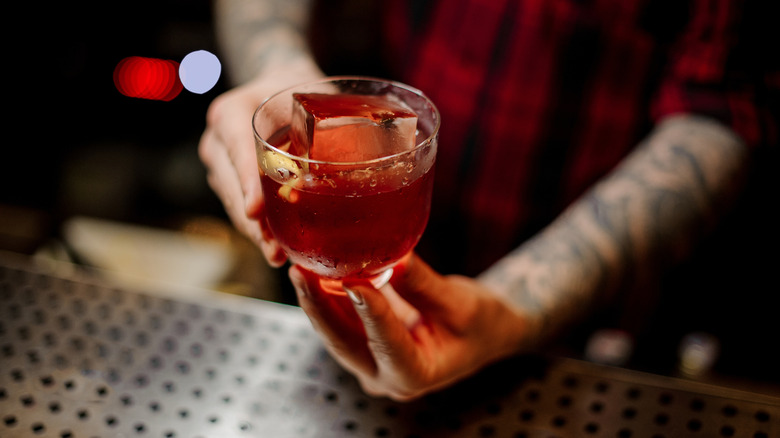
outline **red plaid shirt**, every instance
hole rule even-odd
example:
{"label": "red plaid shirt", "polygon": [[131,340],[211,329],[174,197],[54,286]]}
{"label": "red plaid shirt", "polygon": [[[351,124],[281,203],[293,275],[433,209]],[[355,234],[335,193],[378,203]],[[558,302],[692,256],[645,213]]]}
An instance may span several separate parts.
{"label": "red plaid shirt", "polygon": [[384,2],[386,60],[396,78],[424,91],[437,104],[442,116],[434,209],[420,252],[440,270],[476,274],[543,227],[592,184],[610,170],[641,140],[661,117],[677,112],[691,112],[711,116],[730,126],[752,146],[773,141],[777,132],[768,103],[776,102],[778,84],[776,49],[762,46],[779,41],[764,41],[762,22],[770,22],[754,7],[761,1],[693,0],[413,0]]}

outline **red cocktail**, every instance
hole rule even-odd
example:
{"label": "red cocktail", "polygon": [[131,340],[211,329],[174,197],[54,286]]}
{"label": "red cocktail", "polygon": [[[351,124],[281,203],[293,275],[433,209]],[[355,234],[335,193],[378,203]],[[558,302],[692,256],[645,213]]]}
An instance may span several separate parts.
{"label": "red cocktail", "polygon": [[321,276],[337,281],[349,277],[370,278],[379,283],[386,281],[394,265],[415,246],[424,231],[429,215],[439,122],[438,113],[433,104],[418,91],[398,83],[358,78],[333,78],[287,90],[272,97],[259,107],[254,118],[254,124],[262,186],[266,204],[266,218],[269,228],[292,262]]}

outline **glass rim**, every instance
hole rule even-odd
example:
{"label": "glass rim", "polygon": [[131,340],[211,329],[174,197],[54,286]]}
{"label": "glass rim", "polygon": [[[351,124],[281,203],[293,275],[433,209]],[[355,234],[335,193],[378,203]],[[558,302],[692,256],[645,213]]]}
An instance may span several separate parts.
{"label": "glass rim", "polygon": [[[310,164],[334,166],[348,166],[352,167],[370,165],[392,160],[401,156],[415,152],[423,148],[435,138],[440,128],[441,120],[439,110],[429,97],[419,89],[397,81],[367,76],[330,76],[318,80],[301,83],[281,90],[264,99],[254,112],[252,118],[252,129],[254,137],[261,142],[264,147],[291,159]],[[255,122],[261,109],[268,102],[278,96],[297,88],[337,81],[381,82],[407,91],[423,99],[430,107],[435,119],[433,128],[430,134],[411,149],[393,154],[368,160],[345,162],[337,162],[313,159],[292,154],[282,150],[267,142],[257,131]]]}

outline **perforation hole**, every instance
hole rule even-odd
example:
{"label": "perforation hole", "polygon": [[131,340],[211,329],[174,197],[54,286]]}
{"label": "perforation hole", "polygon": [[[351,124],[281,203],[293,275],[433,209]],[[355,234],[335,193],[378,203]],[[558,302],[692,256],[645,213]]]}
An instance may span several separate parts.
{"label": "perforation hole", "polygon": [[42,337],[43,342],[44,346],[49,347],[55,347],[57,344],[57,338],[53,333],[49,332],[46,332]]}
{"label": "perforation hole", "polygon": [[638,400],[643,392],[638,388],[634,387],[628,389],[626,393],[626,397],[630,400]]}
{"label": "perforation hole", "polygon": [[10,358],[14,356],[15,350],[12,344],[4,344],[0,349],[0,350],[5,358]]}
{"label": "perforation hole", "polygon": [[23,371],[19,369],[14,369],[10,372],[11,378],[12,380],[16,382],[21,382],[24,380],[25,376]]}
{"label": "perforation hole", "polygon": [[17,337],[21,340],[25,341],[30,340],[30,336],[31,331],[29,327],[25,326],[23,326],[18,328],[17,333]]}
{"label": "perforation hole", "polygon": [[25,407],[31,407],[35,405],[35,399],[32,395],[28,394],[20,397],[21,404]]}
{"label": "perforation hole", "polygon": [[655,416],[653,422],[657,425],[662,426],[666,426],[669,422],[670,418],[668,414],[664,413],[660,413]]}
{"label": "perforation hole", "polygon": [[604,409],[604,403],[599,401],[595,401],[591,403],[589,408],[592,413],[597,413],[595,414],[601,413]]}
{"label": "perforation hole", "polygon": [[692,419],[688,421],[686,426],[689,431],[693,432],[697,432],[701,430],[702,426],[702,422],[698,419]]}
{"label": "perforation hole", "polygon": [[59,330],[66,331],[71,329],[72,327],[72,322],[71,318],[66,315],[61,315],[57,317],[57,325]]}
{"label": "perforation hole", "polygon": [[32,315],[33,323],[37,325],[42,325],[46,323],[47,319],[47,313],[40,309],[37,309],[32,312]]}
{"label": "perforation hole", "polygon": [[625,419],[629,420],[635,418],[637,414],[637,410],[633,407],[629,407],[622,410],[621,416]]}
{"label": "perforation hole", "polygon": [[722,409],[722,414],[726,417],[731,418],[736,416],[738,412],[738,409],[733,405],[728,404],[730,405],[725,405]]}
{"label": "perforation hole", "polygon": [[525,409],[521,411],[519,415],[519,419],[523,422],[529,422],[533,420],[535,416],[535,412],[529,409]]}
{"label": "perforation hole", "polygon": [[690,403],[690,409],[695,412],[699,412],[703,411],[705,406],[705,402],[700,398],[694,398]]}
{"label": "perforation hole", "polygon": [[770,417],[769,413],[763,410],[760,410],[755,413],[754,418],[759,422],[764,423],[769,422],[770,418]]}
{"label": "perforation hole", "polygon": [[174,382],[168,381],[169,382],[164,382],[162,386],[165,393],[175,393],[176,391],[176,386]]}
{"label": "perforation hole", "polygon": [[62,411],[62,407],[60,403],[56,401],[52,401],[54,402],[50,402],[48,406],[49,412],[53,414],[57,414],[61,412]]}

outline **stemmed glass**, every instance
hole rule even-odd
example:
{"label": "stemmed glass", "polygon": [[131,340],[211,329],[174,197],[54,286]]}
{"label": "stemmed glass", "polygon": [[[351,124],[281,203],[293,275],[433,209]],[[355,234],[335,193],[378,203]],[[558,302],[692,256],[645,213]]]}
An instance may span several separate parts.
{"label": "stemmed glass", "polygon": [[[435,106],[422,92],[404,84],[380,79],[357,77],[331,77],[315,82],[297,86],[275,94],[260,105],[253,118],[257,156],[266,208],[266,224],[292,263],[319,275],[325,291],[341,293],[341,280],[347,278],[366,278],[379,288],[391,277],[393,266],[416,245],[423,233],[429,217],[440,116]],[[360,160],[320,159],[295,145],[296,136],[309,135],[301,132],[294,119],[296,96],[314,93],[360,99],[364,96],[378,96],[400,102],[418,116],[410,148]],[[367,141],[368,136],[357,139],[345,138],[328,146],[336,148],[366,148],[377,151],[376,146]],[[332,157],[362,157],[360,153],[354,154],[341,150]],[[380,125],[392,120],[378,120]]]}

